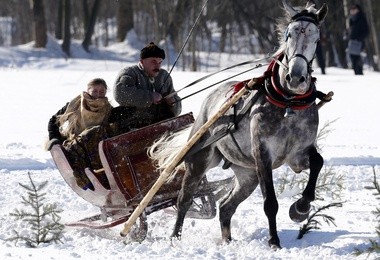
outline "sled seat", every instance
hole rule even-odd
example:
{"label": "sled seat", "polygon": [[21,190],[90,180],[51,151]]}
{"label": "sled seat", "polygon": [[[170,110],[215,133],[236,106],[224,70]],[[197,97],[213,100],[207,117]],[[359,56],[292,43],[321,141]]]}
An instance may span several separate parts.
{"label": "sled seat", "polygon": [[[159,173],[148,156],[146,151],[153,143],[157,139],[167,132],[175,132],[183,129],[194,121],[192,113],[189,113],[123,134],[104,140],[99,143],[99,155],[108,180],[115,180],[110,182],[111,190],[119,190],[123,195],[128,206],[133,206],[138,204],[159,177]],[[183,174],[178,173],[172,182],[163,185],[151,201],[152,204],[157,203],[170,203],[174,204],[180,190]],[[172,200],[171,202],[166,200]]]}

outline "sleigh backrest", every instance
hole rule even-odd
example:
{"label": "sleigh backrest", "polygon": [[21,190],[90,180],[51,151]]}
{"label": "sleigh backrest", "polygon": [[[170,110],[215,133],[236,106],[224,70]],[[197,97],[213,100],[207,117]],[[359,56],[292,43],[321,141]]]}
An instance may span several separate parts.
{"label": "sleigh backrest", "polygon": [[[124,195],[126,200],[130,202],[139,201],[151,187],[159,176],[160,172],[156,168],[151,160],[147,157],[147,148],[151,146],[155,140],[167,132],[174,132],[180,130],[194,122],[194,119],[191,113],[170,119],[139,129],[111,138],[104,140],[99,143],[99,152],[101,161],[108,179],[116,182],[110,181],[111,189],[119,189]],[[155,198],[159,200],[172,197],[176,197],[181,185],[182,174],[178,174],[178,178],[172,182],[161,187]],[[118,187],[113,187],[115,185]]]}

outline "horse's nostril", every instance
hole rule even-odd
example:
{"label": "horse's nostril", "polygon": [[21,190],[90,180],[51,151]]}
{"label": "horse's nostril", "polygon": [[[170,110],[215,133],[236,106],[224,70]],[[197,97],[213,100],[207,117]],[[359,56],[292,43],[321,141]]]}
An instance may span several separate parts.
{"label": "horse's nostril", "polygon": [[301,76],[299,80],[300,83],[302,83],[306,81],[305,77],[303,76]]}
{"label": "horse's nostril", "polygon": [[290,74],[287,74],[285,78],[286,80],[286,81],[290,82],[291,80]]}

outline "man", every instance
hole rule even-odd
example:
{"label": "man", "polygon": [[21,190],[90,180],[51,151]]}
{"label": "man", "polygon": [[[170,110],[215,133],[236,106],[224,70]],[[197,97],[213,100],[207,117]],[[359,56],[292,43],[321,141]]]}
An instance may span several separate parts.
{"label": "man", "polygon": [[120,105],[134,110],[132,118],[127,119],[131,125],[137,128],[145,126],[173,117],[178,116],[181,112],[181,102],[173,87],[172,79],[167,71],[161,68],[162,63],[165,58],[165,54],[164,50],[160,48],[152,42],[151,42],[140,51],[140,60],[138,64],[121,70],[117,77],[114,88],[114,98]]}

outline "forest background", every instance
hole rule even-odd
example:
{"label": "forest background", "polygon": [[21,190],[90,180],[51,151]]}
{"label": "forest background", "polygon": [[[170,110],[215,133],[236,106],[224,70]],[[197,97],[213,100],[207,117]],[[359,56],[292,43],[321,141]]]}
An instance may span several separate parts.
{"label": "forest background", "polygon": [[[168,53],[180,53],[193,26],[192,34],[179,61],[180,69],[198,71],[203,68],[198,55],[216,53],[264,55],[272,52],[278,48],[276,21],[283,16],[281,0],[124,0],[0,0],[0,46],[11,46],[20,45],[33,41],[36,48],[45,48],[49,37],[59,39],[66,58],[70,58],[70,46],[72,41],[80,41],[86,52],[91,52],[91,48],[105,47],[125,40],[127,33],[133,32],[140,41],[147,43],[153,41],[163,46]],[[325,2],[330,10],[321,29],[321,39],[326,65],[347,68],[349,61],[346,56],[349,7],[353,2],[361,5],[370,26],[370,33],[365,46],[365,61],[374,71],[379,71],[378,59],[380,51],[380,0],[314,0],[318,8]],[[305,6],[307,0],[288,0],[293,5]],[[195,22],[204,4],[206,5],[197,24]],[[168,64],[173,64],[176,57],[168,57]]]}

